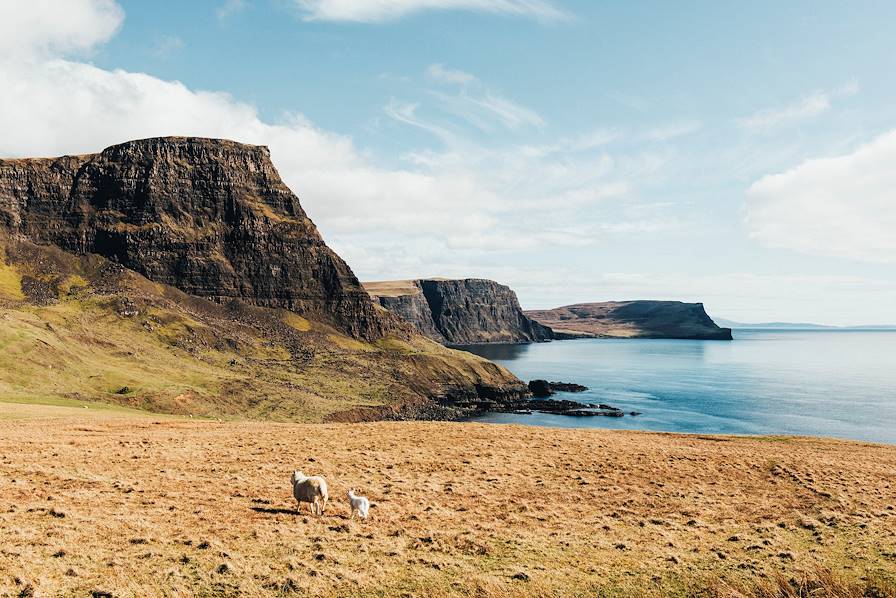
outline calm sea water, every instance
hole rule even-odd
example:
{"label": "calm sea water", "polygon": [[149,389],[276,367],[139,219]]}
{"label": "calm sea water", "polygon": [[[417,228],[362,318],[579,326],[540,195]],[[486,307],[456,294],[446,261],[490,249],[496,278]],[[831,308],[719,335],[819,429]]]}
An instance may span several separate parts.
{"label": "calm sea water", "polygon": [[817,435],[896,443],[896,331],[784,331],[736,330],[733,342],[713,341],[591,339],[524,345],[488,345],[463,348],[504,365],[523,380],[542,379],[580,383],[590,388],[582,394],[558,393],[558,398],[607,403],[627,411],[641,411],[641,416],[578,418],[534,413],[530,415],[488,414],[477,421],[568,427],[591,427],[704,433]]}

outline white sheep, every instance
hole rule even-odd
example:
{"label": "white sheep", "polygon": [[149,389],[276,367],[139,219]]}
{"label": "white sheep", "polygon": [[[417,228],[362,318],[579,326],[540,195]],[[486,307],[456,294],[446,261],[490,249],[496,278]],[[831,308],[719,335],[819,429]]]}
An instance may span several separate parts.
{"label": "white sheep", "polygon": [[358,514],[360,518],[366,520],[370,505],[368,498],[363,496],[356,496],[351,488],[348,492],[348,496],[351,507],[351,519],[353,520],[356,513]]}
{"label": "white sheep", "polygon": [[295,498],[299,504],[298,506],[299,510],[302,502],[308,502],[312,513],[319,516],[323,514],[324,509],[328,500],[328,493],[327,484],[324,478],[320,476],[305,476],[300,470],[295,470],[292,475],[291,480],[293,487],[293,493]]}

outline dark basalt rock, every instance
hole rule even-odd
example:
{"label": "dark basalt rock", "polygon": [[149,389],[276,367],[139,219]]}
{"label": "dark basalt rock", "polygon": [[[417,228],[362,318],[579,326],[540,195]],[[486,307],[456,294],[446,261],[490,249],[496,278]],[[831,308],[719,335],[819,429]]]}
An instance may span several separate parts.
{"label": "dark basalt rock", "polygon": [[537,379],[529,382],[528,387],[533,396],[543,398],[551,396],[557,392],[566,392],[577,393],[587,391],[587,387],[575,383],[555,382],[549,382],[545,380]]}
{"label": "dark basalt rock", "polygon": [[526,317],[520,306],[516,294],[508,287],[486,279],[421,279],[408,281],[388,281],[364,284],[368,291],[381,305],[415,327],[418,331],[434,340],[448,345],[491,343],[523,343],[547,341],[553,338],[552,330]]}
{"label": "dark basalt rock", "polygon": [[160,283],[171,285],[193,295],[221,302],[237,299],[254,305],[283,308],[316,317],[354,336],[372,340],[405,327],[396,319],[376,308],[346,263],[328,248],[296,197],[279,177],[266,147],[246,145],[224,140],[170,137],[133,141],[110,147],[97,154],[44,159],[0,160],[0,230],[11,237],[43,244],[52,244],[72,253],[96,253]]}
{"label": "dark basalt rock", "polygon": [[584,392],[589,389],[585,386],[574,383],[556,382],[549,382],[550,389],[556,392],[568,392],[575,393]]}
{"label": "dark basalt rock", "polygon": [[624,413],[620,410],[610,410],[608,411],[596,410],[578,409],[576,410],[570,410],[560,413],[563,415],[581,417],[608,416],[606,417],[623,417]]}
{"label": "dark basalt rock", "polygon": [[536,379],[528,382],[528,388],[534,397],[541,398],[545,398],[554,394],[554,390],[552,388],[550,383],[545,380]]}
{"label": "dark basalt rock", "polygon": [[507,391],[505,386],[491,398],[484,398],[481,390],[458,389],[459,393],[450,393],[438,398],[439,407],[434,407],[430,419],[457,419],[489,413],[504,413],[526,415],[535,412],[576,417],[622,417],[626,414],[620,409],[604,404],[581,403],[577,401],[546,398],[527,398],[524,393]]}

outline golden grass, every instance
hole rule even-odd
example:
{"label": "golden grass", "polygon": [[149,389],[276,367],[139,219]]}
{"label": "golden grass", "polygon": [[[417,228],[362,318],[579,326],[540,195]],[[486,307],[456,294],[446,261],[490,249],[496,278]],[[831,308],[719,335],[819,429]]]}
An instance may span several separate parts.
{"label": "golden grass", "polygon": [[422,292],[415,280],[399,280],[397,281],[379,281],[363,282],[362,284],[365,290],[370,294],[376,296],[391,296],[414,295]]}
{"label": "golden grass", "polygon": [[15,268],[7,264],[5,258],[5,253],[0,246],[0,298],[16,300],[20,300],[24,299],[21,286],[21,276]]}
{"label": "golden grass", "polygon": [[[442,423],[388,423],[323,425],[187,421],[76,410],[72,408],[1,405],[0,437],[0,595],[87,595],[96,590],[123,596],[238,596],[312,595],[335,596],[861,596],[893,596],[896,578],[896,447],[802,438],[775,440]],[[322,519],[295,513],[288,480],[293,467],[327,476],[332,503]],[[350,522],[344,493],[352,484],[375,502],[368,522]]]}
{"label": "golden grass", "polygon": [[307,319],[289,311],[285,311],[283,315],[285,323],[299,332],[307,332],[311,330],[311,324]]}

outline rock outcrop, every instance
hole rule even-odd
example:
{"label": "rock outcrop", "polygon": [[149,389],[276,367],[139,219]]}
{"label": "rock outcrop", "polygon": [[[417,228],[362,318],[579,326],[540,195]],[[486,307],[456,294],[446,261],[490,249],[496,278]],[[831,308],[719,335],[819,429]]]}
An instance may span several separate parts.
{"label": "rock outcrop", "polygon": [[554,338],[551,329],[532,320],[523,313],[515,293],[508,287],[486,279],[419,279],[419,280],[364,283],[366,290],[383,306],[414,326],[418,331],[432,339],[447,344],[507,343],[522,343],[546,341]]}
{"label": "rock outcrop", "polygon": [[638,301],[592,303],[576,304],[549,310],[526,311],[526,315],[553,330],[557,338],[595,337],[692,339],[707,340],[732,340],[731,328],[720,328],[706,313],[702,303],[686,303],[674,301],[656,301],[642,300]]}
{"label": "rock outcrop", "polygon": [[376,308],[346,263],[327,247],[293,192],[282,181],[271,161],[268,148],[215,139],[169,137],[139,140],[112,146],[97,154],[44,159],[0,160],[0,231],[11,238],[53,245],[77,254],[99,254],[156,282],[176,287],[190,294],[223,303],[236,298],[257,306],[284,308],[322,320],[355,337],[373,340],[407,327]]}

